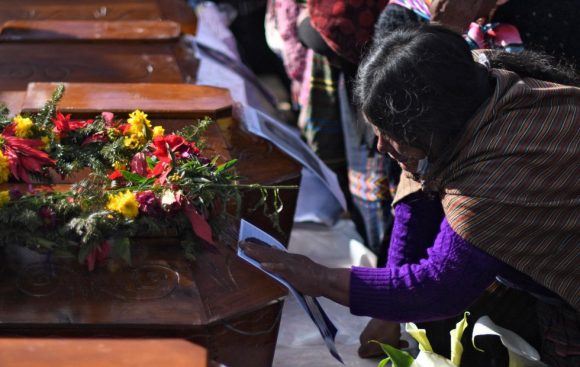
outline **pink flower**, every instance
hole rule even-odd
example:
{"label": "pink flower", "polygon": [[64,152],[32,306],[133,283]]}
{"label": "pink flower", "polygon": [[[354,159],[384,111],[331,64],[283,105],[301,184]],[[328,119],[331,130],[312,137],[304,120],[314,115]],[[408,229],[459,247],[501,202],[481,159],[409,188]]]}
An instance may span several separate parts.
{"label": "pink flower", "polygon": [[47,206],[42,206],[39,210],[38,214],[41,219],[43,222],[45,227],[48,228],[52,228],[56,226],[57,220],[56,214],[55,212],[51,207]]}
{"label": "pink flower", "polygon": [[111,244],[107,241],[103,241],[101,245],[96,247],[92,252],[88,254],[85,260],[86,261],[88,270],[92,272],[94,269],[96,264],[103,262],[108,258],[111,251]]}
{"label": "pink flower", "polygon": [[131,161],[130,165],[131,169],[132,172],[142,176],[146,176],[148,173],[149,168],[147,163],[145,154],[141,152],[142,153],[139,153],[135,154]]}
{"label": "pink flower", "polygon": [[114,114],[110,112],[102,112],[102,114],[101,115],[105,123],[105,127],[113,127],[113,122]]}
{"label": "pink flower", "polygon": [[159,217],[163,216],[163,211],[160,202],[153,191],[147,190],[149,191],[140,192],[136,194],[136,198],[139,204],[139,212],[142,214],[155,217]]}

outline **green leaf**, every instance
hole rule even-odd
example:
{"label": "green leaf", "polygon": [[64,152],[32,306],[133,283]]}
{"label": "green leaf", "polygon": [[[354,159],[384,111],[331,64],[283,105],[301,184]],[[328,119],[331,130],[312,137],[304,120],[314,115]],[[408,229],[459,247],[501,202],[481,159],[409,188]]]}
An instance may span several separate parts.
{"label": "green leaf", "polygon": [[376,343],[380,345],[383,351],[390,359],[392,361],[393,367],[409,367],[413,364],[414,360],[412,356],[408,352],[402,351],[387,344],[384,344],[374,340],[370,342]]}
{"label": "green leaf", "polygon": [[156,165],[157,163],[152,157],[146,156],[146,161],[149,169],[153,169]]}
{"label": "green leaf", "polygon": [[380,361],[379,365],[376,367],[385,367],[388,362],[392,360],[388,357]]}
{"label": "green leaf", "polygon": [[79,263],[83,263],[89,254],[96,246],[95,244],[81,244],[78,254],[78,259]]}
{"label": "green leaf", "polygon": [[142,182],[139,185],[138,191],[139,190],[146,188],[150,186],[154,183],[156,179],[155,177],[151,177],[146,179]]}
{"label": "green leaf", "polygon": [[227,170],[236,164],[238,160],[237,159],[233,159],[221,165],[216,169],[216,173],[219,173]]}
{"label": "green leaf", "polygon": [[125,179],[130,182],[137,184],[142,184],[145,180],[146,182],[147,178],[129,171],[121,170],[120,172]]}
{"label": "green leaf", "polygon": [[116,238],[111,241],[111,253],[113,258],[121,259],[125,261],[127,264],[131,264],[131,259],[130,240],[126,236],[121,238]]}

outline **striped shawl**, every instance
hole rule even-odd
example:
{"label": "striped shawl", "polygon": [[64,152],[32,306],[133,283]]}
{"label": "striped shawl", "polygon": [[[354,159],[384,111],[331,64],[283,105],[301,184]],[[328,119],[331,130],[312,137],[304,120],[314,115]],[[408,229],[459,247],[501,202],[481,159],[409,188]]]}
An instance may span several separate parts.
{"label": "striped shawl", "polygon": [[[576,309],[580,308],[580,110],[580,89],[527,78],[522,79],[514,72],[492,69],[491,74],[496,80],[495,91],[486,104],[479,109],[467,125],[444,168],[434,170],[432,182],[440,193],[446,217],[454,231],[469,242],[517,269],[558,294]],[[398,199],[417,189],[417,185],[407,184],[397,194]]]}

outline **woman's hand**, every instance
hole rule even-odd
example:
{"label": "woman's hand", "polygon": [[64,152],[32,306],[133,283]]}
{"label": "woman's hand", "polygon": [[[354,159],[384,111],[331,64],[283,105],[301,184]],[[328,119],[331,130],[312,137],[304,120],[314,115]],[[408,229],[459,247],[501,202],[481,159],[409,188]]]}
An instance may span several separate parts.
{"label": "woman's hand", "polygon": [[323,266],[302,255],[284,252],[267,246],[245,241],[240,243],[240,247],[247,255],[261,263],[261,266],[266,270],[279,275],[287,281],[295,288],[304,294],[316,297],[321,296],[329,298],[336,302],[348,306],[350,274],[350,269],[334,269]]}
{"label": "woman's hand", "polygon": [[430,6],[430,11],[432,15],[432,21],[443,25],[461,34],[468,29],[470,23],[475,21],[480,17],[488,18],[497,5],[501,5],[507,2],[506,0],[433,0]]}
{"label": "woman's hand", "polygon": [[360,342],[358,353],[361,358],[375,358],[384,356],[384,353],[380,345],[370,341],[378,341],[384,344],[388,344],[398,348],[404,348],[408,346],[406,341],[401,341],[401,331],[399,323],[385,320],[375,319],[371,319],[365,328],[361,333],[359,338]]}

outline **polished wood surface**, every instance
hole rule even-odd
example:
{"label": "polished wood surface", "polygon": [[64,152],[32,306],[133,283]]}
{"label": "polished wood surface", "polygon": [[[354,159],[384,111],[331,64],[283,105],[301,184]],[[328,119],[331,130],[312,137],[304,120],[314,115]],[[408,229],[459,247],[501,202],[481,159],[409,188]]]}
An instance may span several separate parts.
{"label": "polished wood surface", "polygon": [[17,42],[36,41],[94,40],[113,41],[139,40],[143,41],[175,39],[180,36],[181,28],[178,23],[171,21],[67,21],[45,20],[11,20],[4,23],[0,28],[0,41],[13,41]]}
{"label": "polished wood surface", "polygon": [[113,366],[120,367],[159,367],[163,366],[180,367],[208,367],[207,352],[204,348],[186,341],[177,339],[127,339],[123,340],[105,339],[62,339],[0,338],[0,366],[9,367],[105,367]]}
{"label": "polished wood surface", "polygon": [[195,80],[196,66],[195,59],[177,60],[177,49],[185,46],[178,41],[158,43],[97,43],[91,42],[69,43],[45,43],[41,42],[17,43],[0,43],[0,89],[5,91],[16,90],[26,90],[29,82],[70,82],[109,83],[183,83]]}
{"label": "polished wood surface", "polygon": [[[95,115],[105,111],[116,113],[131,111],[138,109],[145,111],[153,118],[166,119],[170,118],[185,119],[195,119],[207,116],[214,118],[227,117],[231,116],[232,112],[233,101],[228,90],[214,87],[183,84],[119,83],[113,84],[99,83],[65,83],[65,93],[58,106],[60,112],[69,113]],[[25,112],[32,112],[40,110],[47,100],[49,100],[58,83],[29,83],[21,110]]]}
{"label": "polished wood surface", "polygon": [[[132,247],[133,267],[127,267],[110,261],[89,274],[82,265],[56,260],[47,266],[46,258],[39,258],[28,264],[20,263],[17,270],[4,269],[0,283],[0,335],[11,337],[65,337],[85,338],[104,337],[127,338],[183,338],[207,347],[211,358],[229,366],[269,366],[273,357],[285,289],[258,270],[239,259],[232,248],[235,244],[235,228],[222,230],[222,237],[215,249],[208,248],[200,251],[195,262],[183,260],[181,247],[169,238],[159,239],[135,239]],[[14,266],[14,259],[8,262]]]}
{"label": "polished wood surface", "polygon": [[216,248],[207,248],[199,252],[195,263],[184,260],[181,246],[170,239],[133,239],[132,267],[125,267],[113,262],[89,273],[84,266],[71,261],[59,260],[49,266],[34,261],[28,264],[21,259],[9,258],[9,266],[18,265],[17,269],[5,271],[0,284],[0,319],[2,333],[20,335],[32,324],[36,328],[66,331],[71,328],[80,333],[79,326],[83,327],[82,334],[87,335],[103,332],[110,336],[118,330],[131,328],[144,329],[185,328],[190,330],[197,329],[224,319],[234,318],[281,300],[287,293],[286,289],[236,256],[233,249],[236,245],[235,231],[234,227],[226,230]]}
{"label": "polished wood surface", "polygon": [[182,33],[195,34],[197,27],[197,20],[194,11],[182,0],[77,0],[73,1],[67,0],[0,0],[0,24],[13,20],[97,20],[106,21],[129,20],[170,20],[181,24]]}

